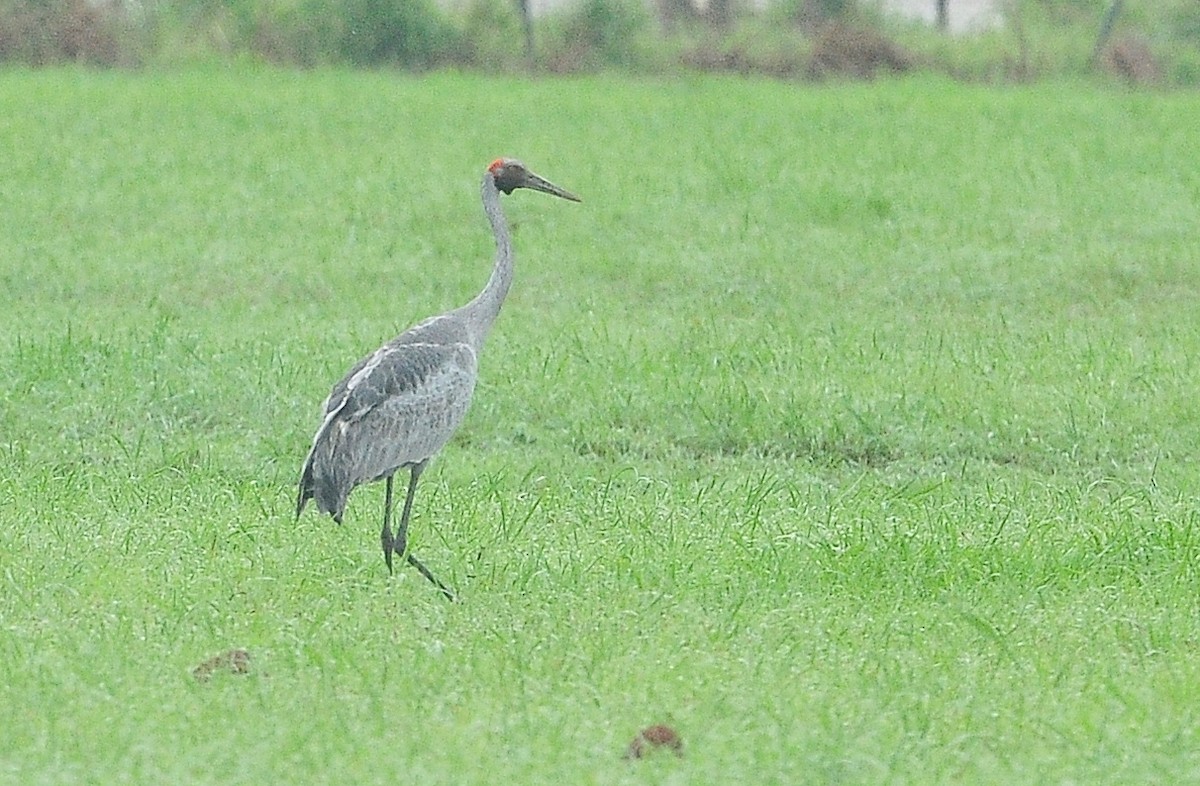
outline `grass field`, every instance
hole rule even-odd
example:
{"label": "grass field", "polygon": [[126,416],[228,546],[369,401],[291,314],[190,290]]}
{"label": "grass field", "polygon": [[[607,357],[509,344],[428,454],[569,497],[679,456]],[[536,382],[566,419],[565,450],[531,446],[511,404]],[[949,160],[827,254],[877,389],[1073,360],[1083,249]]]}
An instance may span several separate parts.
{"label": "grass field", "polygon": [[[0,139],[6,152],[0,199],[0,373],[0,783],[834,784],[1191,782],[1200,778],[1200,169],[1200,95],[1103,92],[1078,84],[990,90],[930,80],[818,87],[735,80],[636,82],[603,77],[533,83],[469,77],[219,70],[174,73],[0,72]],[[476,190],[484,165],[510,154],[585,200],[581,206],[522,191],[504,203],[516,231],[517,281],[482,360],[482,377],[468,422],[423,479],[411,533],[413,550],[461,596],[451,605],[411,569],[388,578],[379,550],[380,486],[355,492],[343,528],[312,512],[293,522],[294,485],[328,388],[357,358],[417,319],[467,300],[486,280],[493,251]],[[685,755],[621,760],[636,730],[661,721],[679,730]],[[196,665],[235,646],[251,653],[250,674],[193,679]]]}

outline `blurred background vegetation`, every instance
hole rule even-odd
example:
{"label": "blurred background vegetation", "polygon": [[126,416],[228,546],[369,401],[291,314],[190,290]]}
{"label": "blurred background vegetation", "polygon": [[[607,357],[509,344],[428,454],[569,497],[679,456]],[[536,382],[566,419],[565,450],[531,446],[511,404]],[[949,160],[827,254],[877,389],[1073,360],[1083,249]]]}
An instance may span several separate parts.
{"label": "blurred background vegetation", "polygon": [[[566,0],[555,10],[527,16],[530,0],[0,0],[0,61],[34,66],[70,62],[99,66],[136,67],[204,61],[250,61],[301,67],[338,66],[415,69],[458,68],[496,72],[534,71],[563,73],[618,69],[641,73],[706,72],[760,73],[790,79],[871,78],[880,74],[924,70],[972,81],[1017,81],[1089,75],[1141,85],[1190,86],[1200,84],[1200,0],[1115,1],[1111,0],[995,0],[995,23],[973,31],[952,33],[933,24],[883,12],[873,0]],[[939,6],[953,15],[960,0],[927,0],[931,10]]]}

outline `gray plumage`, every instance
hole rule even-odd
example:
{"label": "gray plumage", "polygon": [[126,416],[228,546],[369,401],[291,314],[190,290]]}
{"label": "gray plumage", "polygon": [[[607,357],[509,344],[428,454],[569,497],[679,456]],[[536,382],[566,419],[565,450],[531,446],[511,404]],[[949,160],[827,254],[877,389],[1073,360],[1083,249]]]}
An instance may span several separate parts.
{"label": "gray plumage", "polygon": [[[393,554],[401,554],[451,600],[452,593],[407,550],[407,529],[415,487],[422,471],[455,432],[468,410],[477,376],[479,354],[512,282],[513,260],[510,235],[498,196],[526,187],[578,202],[579,198],[544,180],[513,159],[497,159],[486,169],[481,186],[482,204],[496,239],[496,255],[492,273],[482,291],[467,304],[413,326],[358,362],[334,387],[323,407],[323,418],[303,467],[297,500],[297,518],[312,498],[320,511],[341,522],[350,492],[360,484],[386,480],[384,521],[380,539],[390,572]],[[394,474],[405,466],[410,469],[409,487],[396,537],[390,530]]]}

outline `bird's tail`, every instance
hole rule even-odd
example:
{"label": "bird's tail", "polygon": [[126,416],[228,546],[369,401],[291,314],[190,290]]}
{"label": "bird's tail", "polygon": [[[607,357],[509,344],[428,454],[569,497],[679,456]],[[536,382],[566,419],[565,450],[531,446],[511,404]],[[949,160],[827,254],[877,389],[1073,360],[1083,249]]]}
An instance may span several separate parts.
{"label": "bird's tail", "polygon": [[297,521],[309,500],[314,498],[314,492],[312,462],[311,455],[306,461],[299,484],[296,507],[296,515]]}
{"label": "bird's tail", "polygon": [[318,483],[315,469],[316,457],[316,448],[305,461],[298,488],[296,506],[296,515],[297,521],[310,500],[314,500],[320,512],[330,514],[337,524],[341,524],[348,494],[352,486],[341,487],[335,483],[330,483],[328,479],[323,479]]}

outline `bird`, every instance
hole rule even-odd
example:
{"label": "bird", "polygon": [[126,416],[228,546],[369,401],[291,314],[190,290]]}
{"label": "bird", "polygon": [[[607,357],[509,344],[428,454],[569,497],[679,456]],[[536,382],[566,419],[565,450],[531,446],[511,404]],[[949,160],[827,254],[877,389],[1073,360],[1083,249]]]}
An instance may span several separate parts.
{"label": "bird", "polygon": [[[492,271],[483,289],[466,304],[417,323],[357,362],[333,387],[323,406],[323,415],[302,468],[296,507],[297,521],[309,500],[340,525],[350,493],[359,485],[385,480],[384,511],[380,540],[389,575],[393,573],[393,555],[399,555],[437,587],[447,599],[454,601],[454,594],[408,550],[407,535],[415,492],[422,473],[459,427],[469,407],[477,378],[479,354],[511,286],[514,265],[512,241],[499,195],[510,195],[517,189],[532,189],[578,203],[582,199],[530,171],[521,161],[511,158],[497,158],[486,168],[481,185],[482,206],[495,238],[496,249]],[[409,469],[408,487],[397,531],[391,532],[394,475],[403,468]]]}

